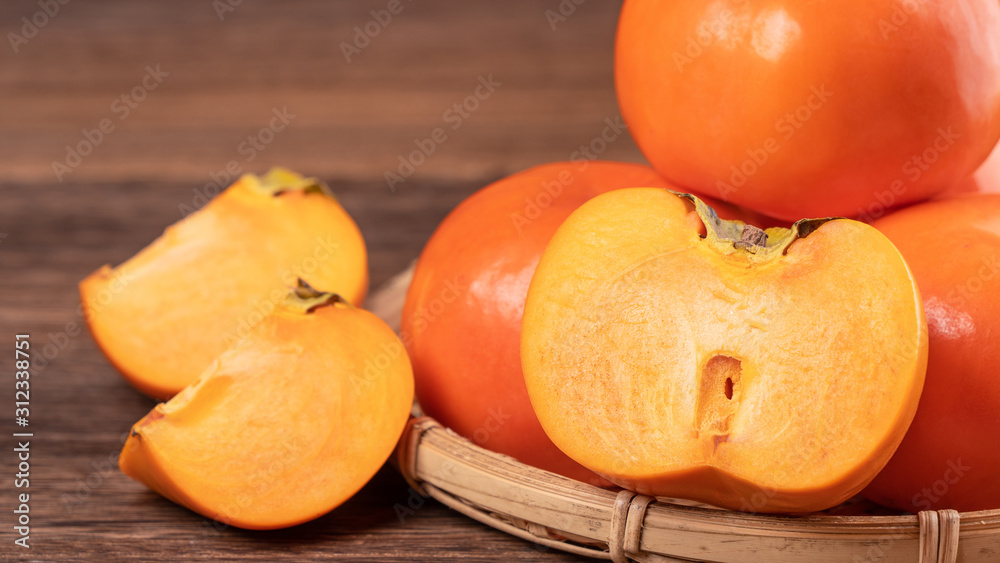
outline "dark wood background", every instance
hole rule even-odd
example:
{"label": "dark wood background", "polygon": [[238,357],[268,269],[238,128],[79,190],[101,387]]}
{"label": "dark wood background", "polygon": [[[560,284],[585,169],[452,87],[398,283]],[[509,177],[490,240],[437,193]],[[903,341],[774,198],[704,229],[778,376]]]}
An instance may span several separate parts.
{"label": "dark wood background", "polygon": [[[340,48],[389,1],[287,1],[245,0],[69,1],[15,50],[9,41],[41,8],[36,0],[0,2],[0,27],[7,41],[0,45],[0,320],[10,359],[2,375],[0,481],[0,559],[24,561],[201,560],[267,561],[321,558],[388,561],[495,560],[556,561],[573,559],[492,530],[429,500],[401,521],[394,508],[411,502],[405,482],[388,466],[353,500],[317,521],[284,531],[258,532],[214,528],[202,517],[165,500],[119,473],[115,461],[127,430],[154,405],[124,382],[96,348],[77,311],[77,282],[103,263],[117,264],[140,249],[181,216],[179,209],[232,160],[244,171],[261,172],[278,163],[327,180],[360,225],[369,246],[373,289],[414,259],[439,220],[461,199],[493,180],[537,163],[568,159],[579,146],[600,135],[604,120],[618,115],[612,79],[612,46],[619,2],[561,0],[575,11],[552,25],[545,11],[559,12],[560,0],[485,2],[402,0],[403,10],[349,63]],[[15,459],[13,454],[14,334],[29,332],[36,361],[31,381],[31,550],[14,546],[13,520]],[[445,127],[449,137],[406,182],[389,191],[383,175],[436,127]],[[57,179],[52,166],[106,118],[116,126],[72,171]],[[273,110],[285,108],[296,117],[250,162],[238,146],[268,124]],[[479,76],[501,83],[455,131],[444,120],[444,111],[475,92]],[[168,74],[123,120],[113,101],[141,84],[147,65]],[[634,145],[625,137],[610,145],[601,158],[642,161]],[[224,2],[234,7],[220,18],[216,10]]]}

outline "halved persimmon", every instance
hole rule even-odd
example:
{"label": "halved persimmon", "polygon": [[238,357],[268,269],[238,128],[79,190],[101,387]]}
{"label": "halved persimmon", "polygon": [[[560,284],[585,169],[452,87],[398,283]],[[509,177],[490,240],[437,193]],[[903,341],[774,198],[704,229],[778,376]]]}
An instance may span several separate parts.
{"label": "halved persimmon", "polygon": [[160,404],[134,426],[120,456],[121,471],[169,499],[225,524],[250,529],[282,528],[311,520],[340,505],[366,484],[391,454],[408,418],[413,398],[412,369],[402,344],[394,332],[375,315],[345,303],[339,296],[300,287],[269,316],[206,369],[199,379],[168,402]]}
{"label": "halved persimmon", "polygon": [[658,189],[624,189],[596,197],[579,208],[560,227],[545,250],[529,287],[522,329],[522,365],[531,402],[546,433],[571,458],[617,484],[643,493],[692,499],[732,509],[760,512],[807,512],[832,507],[859,492],[885,464],[901,440],[916,410],[926,369],[927,331],[920,296],[910,271],[895,247],[873,227],[847,219],[801,220],[790,229],[760,229],[721,219],[699,199]]}
{"label": "halved persimmon", "polygon": [[360,304],[367,290],[367,261],[364,241],[355,223],[319,181],[276,168],[264,176],[245,175],[206,206],[166,229],[163,235],[119,267],[104,266],[80,283],[81,300],[92,334],[105,355],[137,389],[157,399],[168,399],[192,382],[225,349],[248,334],[282,299],[298,277],[307,277],[318,286],[338,292],[353,304]]}

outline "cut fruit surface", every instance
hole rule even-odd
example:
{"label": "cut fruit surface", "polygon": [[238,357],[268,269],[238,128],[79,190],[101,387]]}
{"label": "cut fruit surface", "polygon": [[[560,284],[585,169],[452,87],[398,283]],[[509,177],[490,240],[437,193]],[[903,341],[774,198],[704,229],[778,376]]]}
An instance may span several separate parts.
{"label": "cut fruit surface", "polygon": [[166,229],[163,235],[119,267],[104,266],[80,283],[81,300],[92,334],[105,355],[137,389],[157,399],[169,398],[193,381],[210,362],[234,342],[245,337],[285,296],[297,277],[306,277],[319,287],[338,292],[351,302],[359,305],[367,290],[367,262],[365,246],[359,228],[319,181],[277,168],[261,178],[248,174],[198,211]]}
{"label": "cut fruit surface", "polygon": [[619,190],[588,201],[561,226],[545,250],[528,292],[522,331],[522,363],[531,402],[547,435],[570,457],[619,485],[647,494],[694,499],[728,508],[761,512],[804,512],[829,508],[858,493],[890,458],[914,415],[926,370],[927,332],[919,295],[908,267],[891,243],[871,226],[844,219],[802,220],[789,229],[760,230],[720,219],[698,199],[652,188]]}
{"label": "cut fruit surface", "polygon": [[218,357],[196,382],[169,401],[159,405],[134,426],[119,458],[122,471],[164,496],[203,515],[229,525],[252,529],[270,529],[290,526],[316,518],[346,501],[374,475],[392,452],[408,418],[413,397],[412,369],[402,344],[392,330],[373,314],[349,305],[333,294],[299,292],[269,315],[247,337]]}

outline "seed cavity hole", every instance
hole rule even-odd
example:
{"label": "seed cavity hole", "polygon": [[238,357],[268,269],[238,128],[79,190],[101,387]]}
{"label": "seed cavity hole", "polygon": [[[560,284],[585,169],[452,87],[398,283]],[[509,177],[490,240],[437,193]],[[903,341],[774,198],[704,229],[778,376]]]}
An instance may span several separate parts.
{"label": "seed cavity hole", "polygon": [[742,390],[741,378],[742,372],[742,363],[739,359],[723,354],[714,354],[702,367],[699,376],[695,426],[697,431],[719,435],[728,434],[739,408]]}
{"label": "seed cavity hole", "polygon": [[739,387],[742,370],[742,361],[727,355],[718,354],[711,357],[704,366],[702,376],[702,384],[708,383],[717,391],[722,390],[727,400],[732,400]]}

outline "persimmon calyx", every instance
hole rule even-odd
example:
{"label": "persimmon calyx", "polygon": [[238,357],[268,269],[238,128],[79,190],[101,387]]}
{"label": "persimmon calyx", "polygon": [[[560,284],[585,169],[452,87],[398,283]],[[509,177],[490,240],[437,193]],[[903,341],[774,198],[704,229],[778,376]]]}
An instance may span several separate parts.
{"label": "persimmon calyx", "polygon": [[282,167],[273,167],[261,177],[251,174],[246,174],[241,179],[250,189],[276,197],[288,192],[300,191],[306,194],[311,193],[318,193],[330,197],[334,197],[328,186],[316,178],[306,177]]}
{"label": "persimmon calyx", "polygon": [[788,248],[795,240],[806,237],[823,224],[843,217],[831,217],[812,219],[802,219],[794,223],[791,228],[773,227],[764,230],[737,220],[722,220],[713,209],[693,194],[671,192],[678,196],[688,200],[694,205],[695,211],[704,225],[706,230],[705,241],[721,253],[725,255],[741,253],[753,263],[769,261],[785,254]]}
{"label": "persimmon calyx", "polygon": [[353,305],[337,293],[325,292],[316,289],[301,278],[298,278],[297,285],[289,294],[285,299],[284,306],[289,309],[303,314],[307,314],[311,313],[320,307],[340,305],[353,308]]}

